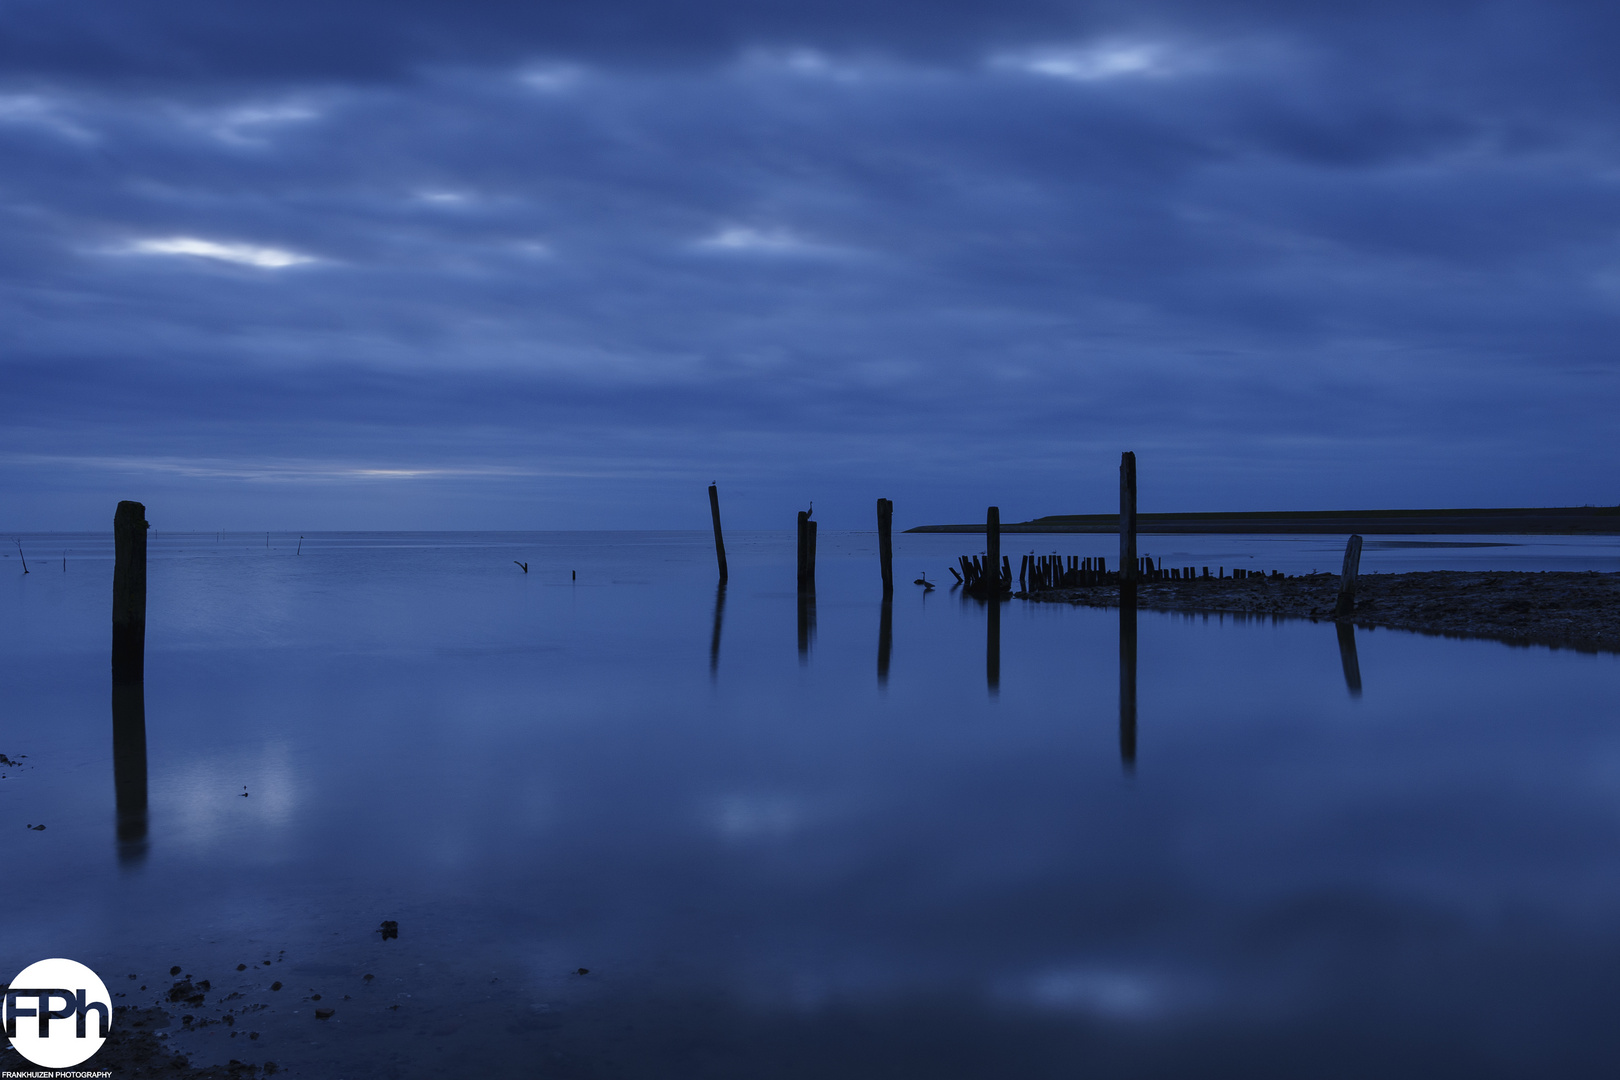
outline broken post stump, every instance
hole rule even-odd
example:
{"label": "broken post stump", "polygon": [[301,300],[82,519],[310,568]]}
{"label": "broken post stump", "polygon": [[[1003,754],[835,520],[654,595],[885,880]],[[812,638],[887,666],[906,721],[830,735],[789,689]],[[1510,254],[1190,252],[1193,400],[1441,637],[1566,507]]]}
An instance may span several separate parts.
{"label": "broken post stump", "polygon": [[115,557],[112,615],[112,673],[114,685],[136,685],[144,682],[144,649],[146,610],[146,557],[148,524],[143,503],[121,500],[114,515]]}
{"label": "broken post stump", "polygon": [[728,569],[723,540],[717,486],[711,484],[708,489],[717,557],[719,580],[722,584],[728,580]]}
{"label": "broken post stump", "polygon": [[1352,534],[1348,540],[1343,563],[1340,588],[1334,616],[1345,616],[1352,613],[1363,540],[1361,536]]}
{"label": "broken post stump", "polygon": [[892,553],[892,540],[891,536],[893,503],[890,499],[879,498],[877,502],[878,539],[883,597],[891,597],[893,593]]}

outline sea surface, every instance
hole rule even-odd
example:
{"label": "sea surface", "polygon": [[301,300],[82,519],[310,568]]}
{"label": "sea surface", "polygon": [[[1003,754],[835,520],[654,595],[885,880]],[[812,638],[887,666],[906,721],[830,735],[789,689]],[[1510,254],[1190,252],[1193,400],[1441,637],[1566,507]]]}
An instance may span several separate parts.
{"label": "sea surface", "polygon": [[[1620,1059],[1620,657],[1285,620],[1139,612],[1131,664],[1119,612],[1010,601],[994,609],[951,593],[947,564],[983,545],[974,535],[897,535],[895,598],[882,604],[874,533],[823,533],[814,603],[800,602],[789,533],[728,535],[730,585],[719,591],[708,533],[152,534],[145,694],[114,704],[109,687],[111,535],[23,535],[0,565],[0,753],[20,764],[0,769],[0,983],[33,961],[61,955],[91,965],[126,1005],[156,1002],[177,966],[212,989],[165,1037],[199,1064],[270,1060],[301,1077],[1612,1077]],[[1369,537],[1362,572],[1421,569],[1620,570],[1616,537]],[[1170,565],[1337,571],[1343,537],[1142,536],[1139,547]],[[1004,536],[1010,553],[1118,556],[1112,536]]]}

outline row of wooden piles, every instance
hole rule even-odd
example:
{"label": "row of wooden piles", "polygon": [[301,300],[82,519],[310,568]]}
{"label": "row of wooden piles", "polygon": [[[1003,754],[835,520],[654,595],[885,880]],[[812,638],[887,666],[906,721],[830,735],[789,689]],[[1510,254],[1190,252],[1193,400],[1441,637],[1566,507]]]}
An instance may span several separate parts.
{"label": "row of wooden piles", "polygon": [[[1059,555],[1039,556],[1031,554],[1023,556],[1019,577],[1020,590],[1029,593],[1118,583],[1120,574],[1108,572],[1106,559]],[[1160,559],[1144,556],[1137,560],[1136,581],[1141,582],[1184,581],[1225,579],[1238,580],[1283,576],[1280,571],[1262,572],[1234,568],[1229,575],[1224,567],[1216,567],[1213,574],[1209,566],[1164,568]]]}
{"label": "row of wooden piles", "polygon": [[[990,592],[992,585],[988,568],[989,559],[976,556],[959,556],[960,573],[956,567],[946,566],[948,570],[968,594],[977,595]],[[1007,593],[1011,591],[1012,576],[1009,558],[1003,555],[995,584],[996,592]]]}

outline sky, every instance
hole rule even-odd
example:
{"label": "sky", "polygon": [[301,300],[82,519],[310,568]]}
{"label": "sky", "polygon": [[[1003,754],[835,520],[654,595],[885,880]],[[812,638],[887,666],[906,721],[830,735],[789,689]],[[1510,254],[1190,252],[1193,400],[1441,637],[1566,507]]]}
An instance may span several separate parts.
{"label": "sky", "polygon": [[0,0],[0,529],[106,529],[118,499],[140,499],[156,529],[707,528],[707,484],[718,483],[729,529],[787,528],[809,503],[825,529],[872,529],[875,498],[893,498],[897,526],[978,519],[995,503],[1006,520],[1117,509],[1119,452],[1137,453],[1142,512],[1620,503],[1613,458],[1620,403],[1620,10],[1606,3],[1214,2],[611,0],[276,0]]}

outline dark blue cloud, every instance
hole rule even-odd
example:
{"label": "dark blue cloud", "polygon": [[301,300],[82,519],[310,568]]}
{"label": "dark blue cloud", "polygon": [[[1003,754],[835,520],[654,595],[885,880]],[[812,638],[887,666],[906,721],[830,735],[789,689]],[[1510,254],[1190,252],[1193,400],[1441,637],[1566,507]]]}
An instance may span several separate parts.
{"label": "dark blue cloud", "polygon": [[[394,506],[393,524],[543,525],[521,507],[544,505],[583,525],[703,524],[702,485],[716,479],[763,494],[741,525],[773,526],[807,499],[862,526],[877,494],[895,497],[915,521],[970,517],[995,500],[1012,516],[1107,507],[1118,450],[1138,450],[1148,509],[1615,501],[1602,462],[1616,402],[1615,330],[1620,304],[1620,159],[1610,127],[1618,85],[1604,54],[1617,28],[1601,8],[1424,4],[1300,10],[1297,5],[758,6],[283,4],[236,12],[202,4],[58,5],[0,4],[0,446],[12,527],[102,524],[105,500],[156,489],[181,521],[268,508],[304,523],[364,526],[355,509]],[[424,498],[434,484],[455,486],[454,522]]]}

